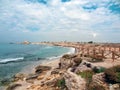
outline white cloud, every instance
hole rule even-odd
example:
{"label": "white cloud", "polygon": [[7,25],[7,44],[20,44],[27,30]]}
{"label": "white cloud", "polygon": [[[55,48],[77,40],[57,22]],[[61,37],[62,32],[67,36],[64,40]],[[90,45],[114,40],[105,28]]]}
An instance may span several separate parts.
{"label": "white cloud", "polygon": [[[2,0],[1,4],[0,5],[0,25],[3,27],[0,27],[0,29],[5,30],[18,30],[22,32],[20,33],[24,33],[27,32],[30,36],[32,31],[36,31],[38,33],[32,32],[35,34],[39,34],[40,36],[42,32],[46,33],[46,37],[45,34],[41,36],[48,38],[48,35],[52,35],[58,38],[60,32],[62,34],[65,32],[67,32],[68,33],[63,36],[70,39],[74,39],[74,40],[79,37],[80,37],[79,40],[84,40],[91,39],[96,36],[96,40],[101,38],[100,37],[101,34],[102,36],[102,32],[104,35],[104,30],[111,30],[114,32],[116,28],[120,34],[119,28],[120,30],[119,22],[120,24],[120,18],[118,14],[112,13],[110,9],[108,7],[108,3],[109,3],[113,0],[83,0],[72,0],[68,2],[62,3],[61,0],[49,0],[47,4],[48,5],[46,5],[39,3],[28,3],[24,0],[10,1],[12,0]],[[87,11],[84,7],[83,9],[84,6],[88,7],[89,10]],[[91,32],[94,31],[94,33],[92,33],[93,37],[91,37]],[[63,37],[61,36],[60,35],[59,39],[62,38],[63,40]],[[55,34],[57,35],[50,34],[50,32]],[[74,35],[70,38],[70,36],[71,34]],[[95,8],[91,7],[94,6]],[[74,32],[76,32],[73,34],[72,33]],[[105,35],[104,36],[106,39]],[[87,34],[87,38],[86,36]]]}

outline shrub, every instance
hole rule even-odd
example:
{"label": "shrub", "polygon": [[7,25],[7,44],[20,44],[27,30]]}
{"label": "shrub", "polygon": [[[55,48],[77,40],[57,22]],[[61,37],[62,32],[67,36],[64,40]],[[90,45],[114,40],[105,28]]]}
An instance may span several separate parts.
{"label": "shrub", "polygon": [[91,44],[94,42],[92,41],[87,42],[90,44]]}
{"label": "shrub", "polygon": [[94,74],[94,72],[90,70],[87,70],[82,72],[76,73],[81,76],[81,77],[86,79],[87,83],[90,83],[92,81],[92,77]]}
{"label": "shrub", "polygon": [[85,70],[87,71],[80,72],[76,74],[81,75],[82,78],[92,78],[92,76],[94,73],[94,72],[90,70]]}
{"label": "shrub", "polygon": [[105,71],[105,68],[103,67],[99,67],[99,68],[95,66],[93,69],[93,72],[98,73],[100,73]]}
{"label": "shrub", "polygon": [[105,78],[108,83],[112,83],[112,84],[116,83],[120,83],[120,65],[116,66],[115,66],[111,68],[105,70]]}
{"label": "shrub", "polygon": [[65,84],[65,79],[63,78],[57,81],[57,86],[62,89],[64,89],[66,87]]}

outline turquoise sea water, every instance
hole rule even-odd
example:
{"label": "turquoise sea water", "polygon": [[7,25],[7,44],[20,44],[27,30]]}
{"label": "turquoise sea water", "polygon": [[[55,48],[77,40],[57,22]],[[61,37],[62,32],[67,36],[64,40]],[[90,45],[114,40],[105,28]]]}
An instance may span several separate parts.
{"label": "turquoise sea water", "polygon": [[30,45],[14,44],[0,44],[0,79],[6,78],[10,78],[11,77],[16,73],[20,72],[23,68],[29,65],[39,61],[50,60],[53,58],[63,55],[65,53],[73,51],[69,48],[60,47],[54,46],[38,45]]}

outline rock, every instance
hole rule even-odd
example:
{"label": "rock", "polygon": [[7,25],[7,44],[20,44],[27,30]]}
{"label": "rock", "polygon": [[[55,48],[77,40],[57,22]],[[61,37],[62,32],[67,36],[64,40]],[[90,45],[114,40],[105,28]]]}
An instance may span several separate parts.
{"label": "rock", "polygon": [[45,81],[45,85],[53,87],[56,87],[57,86],[57,82],[62,78],[60,77],[56,77],[58,78],[53,78],[46,82]]}
{"label": "rock", "polygon": [[28,80],[25,82],[29,83],[34,84],[34,80]]}
{"label": "rock", "polygon": [[75,54],[66,54],[62,56],[62,58],[67,59],[71,59],[77,57],[77,55]]}
{"label": "rock", "polygon": [[25,75],[21,73],[17,73],[17,74],[13,76],[14,81],[23,80],[24,80],[25,76]]}
{"label": "rock", "polygon": [[36,79],[39,75],[40,74],[29,74],[26,78],[26,80]]}
{"label": "rock", "polygon": [[50,80],[52,79],[52,77],[48,77],[45,79]]}
{"label": "rock", "polygon": [[72,71],[76,72],[74,73],[81,72],[88,70],[93,70],[93,72],[96,67],[97,70],[101,68],[102,67],[92,65],[92,63],[88,62],[84,60],[83,60],[81,64],[78,65],[80,66],[77,66],[75,70]]}
{"label": "rock", "polygon": [[42,65],[38,66],[35,68],[35,73],[39,74],[40,73],[45,72],[43,71],[47,71],[51,69],[51,67],[47,66],[40,66]]}
{"label": "rock", "polygon": [[83,60],[79,57],[75,57],[77,58],[74,58],[75,66],[78,66],[82,61]]}
{"label": "rock", "polygon": [[70,55],[68,56],[67,54],[66,56],[64,55],[60,60],[60,64],[59,65],[60,69],[68,69],[68,68],[73,66],[74,62],[73,61],[73,57],[72,59]]}
{"label": "rock", "polygon": [[2,78],[4,79],[0,80],[0,85],[4,85],[2,86],[10,84],[11,80],[8,78]]}
{"label": "rock", "polygon": [[26,89],[29,90],[44,90],[40,88],[42,87],[39,85],[32,85]]}
{"label": "rock", "polygon": [[84,71],[91,70],[91,68],[89,68],[85,65],[81,66],[78,66],[75,71],[75,73],[83,72]]}
{"label": "rock", "polygon": [[59,74],[59,70],[57,69],[55,69],[51,71],[51,74]]}
{"label": "rock", "polygon": [[86,83],[85,79],[81,78],[82,77],[75,74],[76,73],[71,72],[71,68],[70,67],[64,75],[65,82],[66,86],[68,89],[69,90],[86,90]]}
{"label": "rock", "polygon": [[41,75],[37,77],[37,80],[42,80],[44,77],[44,75]]}
{"label": "rock", "polygon": [[120,90],[120,84],[110,84],[109,89],[110,90]]}
{"label": "rock", "polygon": [[9,85],[6,90],[14,90],[18,87],[23,86],[20,84],[11,84],[13,85]]}
{"label": "rock", "polygon": [[93,75],[92,79],[92,83],[95,85],[99,85],[104,87],[105,89],[106,90],[110,90],[108,88],[108,84],[106,83],[105,82],[104,76],[105,77],[104,73],[100,73],[98,74]]}
{"label": "rock", "polygon": [[75,54],[70,54],[72,55],[66,54],[61,58],[60,59],[59,68],[62,69],[68,69],[70,67],[78,66],[82,61],[82,59]]}
{"label": "rock", "polygon": [[92,70],[91,67],[88,66],[89,63],[85,61],[82,61],[81,65],[80,63],[78,67],[77,66],[75,71],[74,69],[75,73],[77,73],[82,72],[88,70]]}

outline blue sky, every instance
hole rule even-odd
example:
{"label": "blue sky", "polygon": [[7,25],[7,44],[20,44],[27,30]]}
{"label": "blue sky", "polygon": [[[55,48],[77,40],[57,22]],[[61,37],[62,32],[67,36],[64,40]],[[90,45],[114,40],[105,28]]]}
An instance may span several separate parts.
{"label": "blue sky", "polygon": [[0,0],[0,42],[9,42],[14,41],[12,42],[28,40],[33,41],[65,41],[63,40],[72,41],[89,41],[91,40],[99,42],[120,42],[120,0]]}

